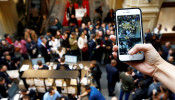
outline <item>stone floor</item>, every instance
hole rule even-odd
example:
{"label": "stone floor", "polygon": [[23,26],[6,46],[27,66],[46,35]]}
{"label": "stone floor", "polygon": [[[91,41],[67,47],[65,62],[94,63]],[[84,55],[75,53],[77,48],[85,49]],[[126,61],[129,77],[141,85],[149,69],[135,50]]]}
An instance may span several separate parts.
{"label": "stone floor", "polygon": [[[101,66],[102,76],[101,81],[100,79],[102,89],[101,92],[102,93],[106,100],[110,100],[112,98],[108,96],[108,92],[107,83],[107,74],[105,68],[105,66],[103,66],[102,68]],[[121,83],[116,83],[115,92],[113,93],[117,96],[115,97],[119,97],[120,89],[120,87]]]}

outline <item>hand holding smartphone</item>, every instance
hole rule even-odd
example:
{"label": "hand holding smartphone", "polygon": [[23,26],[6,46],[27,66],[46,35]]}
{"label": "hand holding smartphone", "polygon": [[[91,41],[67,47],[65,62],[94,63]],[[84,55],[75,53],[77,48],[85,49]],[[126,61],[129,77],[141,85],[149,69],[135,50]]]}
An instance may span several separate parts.
{"label": "hand holding smartphone", "polygon": [[142,21],[142,17],[141,10],[138,8],[130,8],[126,9],[122,9],[116,10],[115,15],[116,13],[116,29],[117,35],[116,33],[117,39],[116,43],[117,42],[119,48],[118,51],[118,57],[120,61],[139,61],[144,59],[144,53],[142,52],[140,52],[134,55],[129,55],[128,52],[135,44],[143,44],[143,36]]}

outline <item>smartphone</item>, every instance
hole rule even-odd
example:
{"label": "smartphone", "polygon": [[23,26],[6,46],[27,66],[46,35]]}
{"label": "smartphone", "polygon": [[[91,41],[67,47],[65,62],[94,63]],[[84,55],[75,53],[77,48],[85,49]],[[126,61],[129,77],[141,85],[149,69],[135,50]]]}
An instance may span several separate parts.
{"label": "smartphone", "polygon": [[116,10],[115,15],[116,13],[116,37],[117,41],[116,41],[118,45],[118,57],[120,61],[137,61],[144,60],[144,53],[142,52],[138,52],[137,54],[133,55],[129,55],[128,52],[135,44],[143,44],[144,42],[142,24],[142,14],[140,9],[138,8],[128,8],[126,9],[120,9]]}

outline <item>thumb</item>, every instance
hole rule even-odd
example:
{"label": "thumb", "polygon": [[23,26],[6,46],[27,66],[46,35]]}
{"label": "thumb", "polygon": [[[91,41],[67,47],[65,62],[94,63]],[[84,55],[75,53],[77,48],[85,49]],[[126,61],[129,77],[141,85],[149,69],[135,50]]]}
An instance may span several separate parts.
{"label": "thumb", "polygon": [[133,55],[141,51],[145,52],[151,49],[151,47],[150,49],[151,44],[136,44],[131,50],[130,49],[128,53],[131,55]]}

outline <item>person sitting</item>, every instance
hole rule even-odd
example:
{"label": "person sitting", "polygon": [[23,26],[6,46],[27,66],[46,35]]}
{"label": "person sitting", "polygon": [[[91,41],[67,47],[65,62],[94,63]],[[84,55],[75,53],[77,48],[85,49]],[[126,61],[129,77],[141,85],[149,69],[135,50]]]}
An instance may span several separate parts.
{"label": "person sitting", "polygon": [[105,100],[104,96],[102,95],[98,89],[92,86],[86,85],[85,88],[85,92],[83,94],[79,95],[79,99],[77,100],[81,100],[81,98],[88,95],[89,100]]}
{"label": "person sitting", "polygon": [[[7,98],[8,96],[7,89],[8,91],[8,85],[6,83],[4,78],[2,77],[0,77],[0,94],[2,97],[3,98]],[[1,96],[0,98],[1,100]]]}
{"label": "person sitting", "polygon": [[5,79],[6,83],[10,85],[11,83],[11,79],[7,72],[6,73],[7,69],[7,66],[5,65],[1,65],[0,68],[0,77],[3,77]]}
{"label": "person sitting", "polygon": [[43,65],[41,60],[38,60],[37,62],[38,66],[38,70],[48,70],[50,68],[46,65]]}
{"label": "person sitting", "polygon": [[70,70],[69,65],[67,64],[65,64],[65,57],[64,56],[60,59],[60,63],[56,65],[58,66],[57,67],[56,70],[60,70],[61,66],[64,66],[66,70]]}
{"label": "person sitting", "polygon": [[54,88],[53,87],[49,87],[48,92],[45,93],[43,97],[43,100],[56,100],[57,97],[61,97],[60,93],[58,91],[54,90]]}

